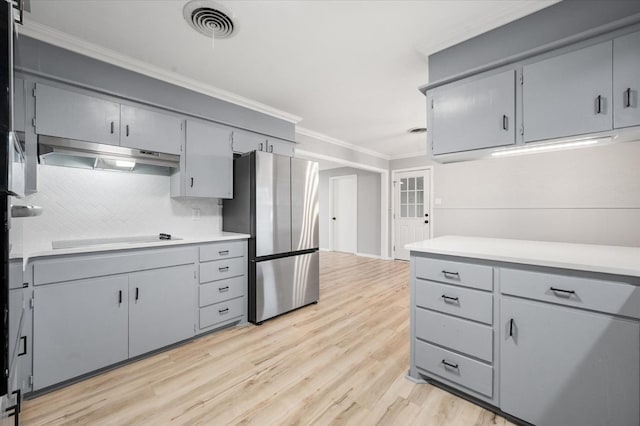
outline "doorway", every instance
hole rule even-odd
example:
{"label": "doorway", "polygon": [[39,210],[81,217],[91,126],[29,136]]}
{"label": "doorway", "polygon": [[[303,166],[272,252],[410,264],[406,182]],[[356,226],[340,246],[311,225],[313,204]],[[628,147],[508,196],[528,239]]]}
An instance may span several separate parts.
{"label": "doorway", "polygon": [[421,170],[404,171],[395,173],[393,181],[394,193],[394,243],[393,258],[401,260],[409,260],[409,251],[404,248],[405,244],[430,239],[431,228],[430,223],[431,176],[430,169]]}
{"label": "doorway", "polygon": [[344,176],[330,177],[330,183],[331,241],[331,250],[340,252],[357,253],[357,175],[348,175]]}

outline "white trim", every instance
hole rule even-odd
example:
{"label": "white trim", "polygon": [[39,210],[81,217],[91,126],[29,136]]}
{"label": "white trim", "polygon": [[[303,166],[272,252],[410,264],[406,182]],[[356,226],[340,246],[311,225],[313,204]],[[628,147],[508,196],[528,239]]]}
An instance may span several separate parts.
{"label": "white trim", "polygon": [[427,156],[428,154],[426,150],[423,151],[413,152],[414,153],[396,154],[391,156],[390,160],[395,160],[409,158],[413,158],[418,157]]}
{"label": "white trim", "polygon": [[434,238],[434,224],[433,216],[434,204],[434,166],[424,166],[420,167],[416,167],[391,170],[391,180],[389,183],[392,189],[391,211],[391,243],[389,246],[389,251],[391,255],[391,259],[395,259],[395,251],[391,249],[395,243],[395,220],[396,208],[395,204],[396,196],[395,189],[393,184],[396,179],[396,175],[400,173],[416,171],[428,171],[430,180],[429,197],[429,238]]}
{"label": "white trim", "polygon": [[324,252],[329,252],[332,250],[328,248],[324,248],[320,247],[319,250],[319,251]]}
{"label": "white trim", "polygon": [[326,135],[303,127],[297,126],[296,129],[296,133],[338,146],[346,148],[358,152],[368,155],[389,161],[392,157],[374,150],[369,149],[344,141]]}
{"label": "white trim", "polygon": [[381,256],[377,255],[362,253],[357,253],[359,252],[355,253],[356,256],[368,258],[381,259]]}
{"label": "white trim", "polygon": [[381,231],[381,257],[388,260],[392,260],[391,246],[389,243],[389,214],[391,210],[389,206],[389,170],[350,161],[340,158],[303,150],[297,149],[295,151],[296,155],[300,155],[306,158],[325,160],[346,166],[380,173],[381,177]]}
{"label": "white trim", "polygon": [[289,113],[227,91],[144,62],[131,57],[86,41],[39,23],[34,22],[26,18],[24,26],[18,26],[18,32],[23,35],[37,39],[74,52],[154,78],[210,96],[243,107],[295,124],[302,121],[301,117]]}
{"label": "white trim", "polygon": [[[355,180],[356,186],[356,194],[355,205],[353,213],[355,221],[354,232],[354,243],[355,247],[353,252],[346,252],[348,253],[357,254],[358,246],[358,208],[357,198],[358,188],[358,177],[356,173],[351,175],[335,176],[329,178],[329,196],[330,204],[329,208],[330,212],[330,216],[333,216],[334,212],[333,198],[334,200],[333,191],[334,191],[333,186],[334,182],[340,180],[352,179]],[[336,251],[334,241],[334,226],[333,221],[330,221],[330,246],[332,251]]]}

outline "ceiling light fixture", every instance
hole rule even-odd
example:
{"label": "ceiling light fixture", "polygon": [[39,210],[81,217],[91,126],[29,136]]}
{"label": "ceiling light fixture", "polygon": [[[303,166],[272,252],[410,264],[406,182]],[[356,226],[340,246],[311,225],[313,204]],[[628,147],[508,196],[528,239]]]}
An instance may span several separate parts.
{"label": "ceiling light fixture", "polygon": [[496,157],[501,157],[546,152],[569,149],[593,145],[605,142],[610,142],[612,138],[610,137],[606,137],[604,138],[573,140],[543,144],[518,148],[514,148],[497,151],[491,153],[491,156]]}

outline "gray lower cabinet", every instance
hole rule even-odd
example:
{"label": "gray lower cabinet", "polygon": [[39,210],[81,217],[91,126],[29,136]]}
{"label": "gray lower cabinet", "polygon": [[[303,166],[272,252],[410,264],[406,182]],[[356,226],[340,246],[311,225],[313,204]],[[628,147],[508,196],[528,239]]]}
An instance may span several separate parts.
{"label": "gray lower cabinet", "polygon": [[640,125],[640,107],[639,103],[640,81],[640,74],[638,71],[640,68],[640,32],[635,33],[614,39],[613,44],[613,101],[614,123],[614,128],[620,128]]}
{"label": "gray lower cabinet", "polygon": [[535,141],[612,130],[612,87],[611,83],[612,55],[613,42],[609,41],[523,66],[523,92],[522,96],[524,137],[525,142]]}
{"label": "gray lower cabinet", "polygon": [[80,140],[112,145],[119,145],[120,139],[120,104],[84,94],[54,87],[36,82],[35,92],[36,100],[35,114],[36,120],[36,133],[50,136]]}
{"label": "gray lower cabinet", "polygon": [[127,105],[122,104],[121,107],[121,119],[122,125],[120,131],[120,145],[125,147],[179,155],[183,141],[182,118],[176,116]]}
{"label": "gray lower cabinet", "polygon": [[[185,168],[179,172],[181,181],[179,186],[184,189],[180,195],[192,197],[221,198],[226,199],[233,197],[233,167],[232,130],[225,126],[191,120],[187,120],[186,125]],[[171,194],[175,197],[179,194]]]}
{"label": "gray lower cabinet", "polygon": [[516,141],[515,120],[515,100],[516,70],[510,70],[496,75],[486,77],[451,87],[442,87],[427,95],[428,122],[427,127],[433,155],[445,154],[493,147],[513,145]]}
{"label": "gray lower cabinet", "polygon": [[129,275],[129,357],[133,357],[186,339],[194,335],[193,304],[195,297],[195,277],[193,264],[134,273]]}
{"label": "gray lower cabinet", "polygon": [[640,422],[640,326],[637,322],[550,304],[507,297],[503,297],[501,303],[501,326],[500,405],[502,410],[538,426],[573,425],[602,425],[637,426]]}
{"label": "gray lower cabinet", "polygon": [[79,280],[65,283],[39,286],[34,287],[34,350],[33,363],[34,391],[63,381],[107,366],[128,359],[128,275],[120,275],[111,277]]}

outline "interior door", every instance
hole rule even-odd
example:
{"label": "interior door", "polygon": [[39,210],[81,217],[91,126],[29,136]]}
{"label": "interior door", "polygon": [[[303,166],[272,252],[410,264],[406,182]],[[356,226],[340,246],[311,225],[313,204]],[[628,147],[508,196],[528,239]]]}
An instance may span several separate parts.
{"label": "interior door", "polygon": [[315,162],[291,158],[291,197],[292,219],[292,251],[319,248],[319,164]]}
{"label": "interior door", "polygon": [[291,167],[290,158],[263,152],[256,152],[255,188],[256,206],[256,257],[291,252]]}
{"label": "interior door", "polygon": [[331,204],[331,228],[332,242],[331,247],[333,251],[352,253],[357,253],[357,175],[342,176],[330,178]]}
{"label": "interior door", "polygon": [[404,248],[405,245],[413,242],[425,240],[430,238],[430,170],[420,170],[407,172],[397,173],[394,183],[394,218],[395,240],[394,259],[409,260],[409,251]]}

